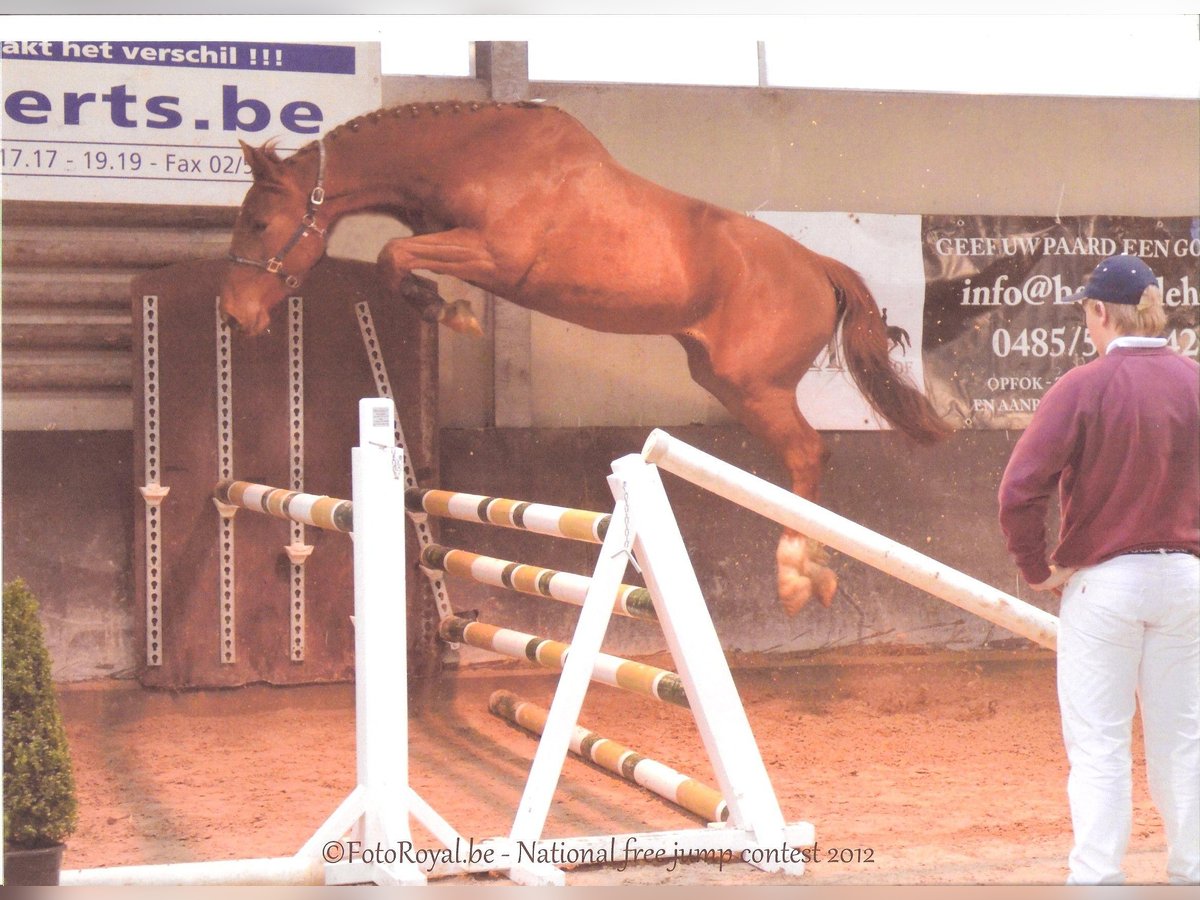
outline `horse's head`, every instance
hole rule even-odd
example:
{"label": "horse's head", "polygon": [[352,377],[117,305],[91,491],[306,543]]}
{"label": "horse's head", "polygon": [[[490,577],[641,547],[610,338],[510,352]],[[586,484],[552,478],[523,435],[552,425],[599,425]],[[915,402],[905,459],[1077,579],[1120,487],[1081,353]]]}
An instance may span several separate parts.
{"label": "horse's head", "polygon": [[324,152],[321,143],[317,144],[320,157],[315,184],[300,184],[297,172],[307,171],[304,167],[284,164],[270,146],[254,148],[242,142],[243,153],[252,171],[254,181],[244,200],[235,224],[229,254],[230,266],[220,292],[220,310],[223,317],[248,335],[258,335],[269,325],[271,309],[298,287],[302,278],[321,258],[325,251],[325,229],[317,224],[316,216],[323,199]]}

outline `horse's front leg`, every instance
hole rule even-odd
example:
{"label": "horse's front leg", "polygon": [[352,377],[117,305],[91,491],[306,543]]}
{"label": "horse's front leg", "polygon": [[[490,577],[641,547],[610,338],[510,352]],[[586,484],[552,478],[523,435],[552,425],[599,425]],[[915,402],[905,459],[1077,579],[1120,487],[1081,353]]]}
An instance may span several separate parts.
{"label": "horse's front leg", "polygon": [[441,323],[456,331],[482,337],[483,329],[466,300],[446,301],[440,294],[435,281],[414,274],[413,269],[421,269],[441,274],[448,274],[470,281],[486,283],[495,271],[495,264],[476,232],[469,229],[453,229],[447,232],[394,239],[386,243],[377,258],[377,266],[381,276],[390,291],[412,305],[426,321]]}
{"label": "horse's front leg", "polygon": [[474,314],[469,302],[464,299],[448,301],[442,297],[435,281],[397,267],[381,253],[377,265],[380,275],[390,292],[410,304],[426,322],[443,324],[452,330],[477,337],[483,337],[483,328]]}
{"label": "horse's front leg", "polygon": [[444,324],[452,330],[482,338],[483,329],[473,312],[470,303],[463,299],[448,301],[443,298],[435,281],[413,273],[397,273],[388,266],[380,265],[381,274],[392,293],[409,303],[426,322]]}

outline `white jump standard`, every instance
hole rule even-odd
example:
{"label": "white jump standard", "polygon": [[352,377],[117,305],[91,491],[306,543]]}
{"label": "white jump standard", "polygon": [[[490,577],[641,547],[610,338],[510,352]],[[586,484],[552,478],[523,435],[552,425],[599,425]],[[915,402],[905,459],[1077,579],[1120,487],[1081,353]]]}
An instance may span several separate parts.
{"label": "white jump standard", "polygon": [[[523,658],[561,664],[562,675],[544,722],[530,774],[509,835],[509,845],[521,846],[540,839],[588,685],[601,672],[605,681],[673,702],[667,697],[645,688],[661,674],[680,686],[670,694],[688,705],[711,763],[728,813],[727,821],[703,829],[636,834],[637,845],[683,856],[699,853],[727,852],[765,870],[798,875],[804,871],[805,851],[814,841],[814,827],[806,822],[785,822],[656,470],[635,455],[615,461],[609,483],[615,502],[612,515],[446,491],[408,491],[409,508],[479,524],[513,527],[602,545],[570,645],[453,617],[442,619],[442,636]],[[679,675],[600,653],[600,649],[628,566],[639,568]],[[616,669],[636,674],[640,687],[618,681]],[[516,881],[527,881],[519,865],[508,873]]]}
{"label": "white jump standard", "polygon": [[394,442],[395,409],[391,400],[362,400],[359,407],[360,445],[352,450],[353,502],[239,482],[222,483],[216,490],[221,500],[235,506],[338,531],[354,528],[354,579],[356,738],[357,786],[293,857],[91,869],[62,872],[63,885],[294,884],[355,884],[420,885],[427,879],[414,861],[330,861],[324,848],[349,836],[367,846],[395,846],[400,841],[411,841],[410,815],[415,816],[440,838],[454,834],[444,821],[410,790],[408,774],[406,615],[403,603],[396,603],[397,588],[405,579],[405,518],[401,472],[403,451]]}

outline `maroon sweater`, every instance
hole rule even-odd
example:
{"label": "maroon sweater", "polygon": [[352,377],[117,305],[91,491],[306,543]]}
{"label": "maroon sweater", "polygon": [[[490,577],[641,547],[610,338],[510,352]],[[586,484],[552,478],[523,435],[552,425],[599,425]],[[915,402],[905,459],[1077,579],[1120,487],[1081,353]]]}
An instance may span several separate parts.
{"label": "maroon sweater", "polygon": [[1096,360],[1067,372],[1047,392],[1014,449],[999,488],[1000,522],[1010,552],[1026,581],[1036,585],[1051,575],[1046,559],[1045,525],[1049,494],[1058,484],[1061,524],[1058,545],[1050,558],[1061,567],[1084,567],[1138,549],[1168,548],[1200,554],[1200,364],[1167,348],[1115,348]]}

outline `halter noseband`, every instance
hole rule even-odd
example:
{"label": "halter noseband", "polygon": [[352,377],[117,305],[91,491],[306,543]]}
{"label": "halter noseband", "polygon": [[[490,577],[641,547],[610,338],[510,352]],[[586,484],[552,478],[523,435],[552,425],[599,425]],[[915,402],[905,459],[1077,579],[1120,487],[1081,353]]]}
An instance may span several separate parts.
{"label": "halter noseband", "polygon": [[307,209],[296,230],[278,253],[266,261],[255,260],[239,256],[229,250],[228,257],[233,263],[260,268],[281,278],[288,288],[294,289],[300,286],[301,278],[283,271],[283,259],[299,242],[311,232],[315,232],[324,240],[327,229],[319,228],[316,224],[316,212],[325,200],[324,183],[326,155],[323,141],[317,140],[319,160],[316,184],[309,196]]}

